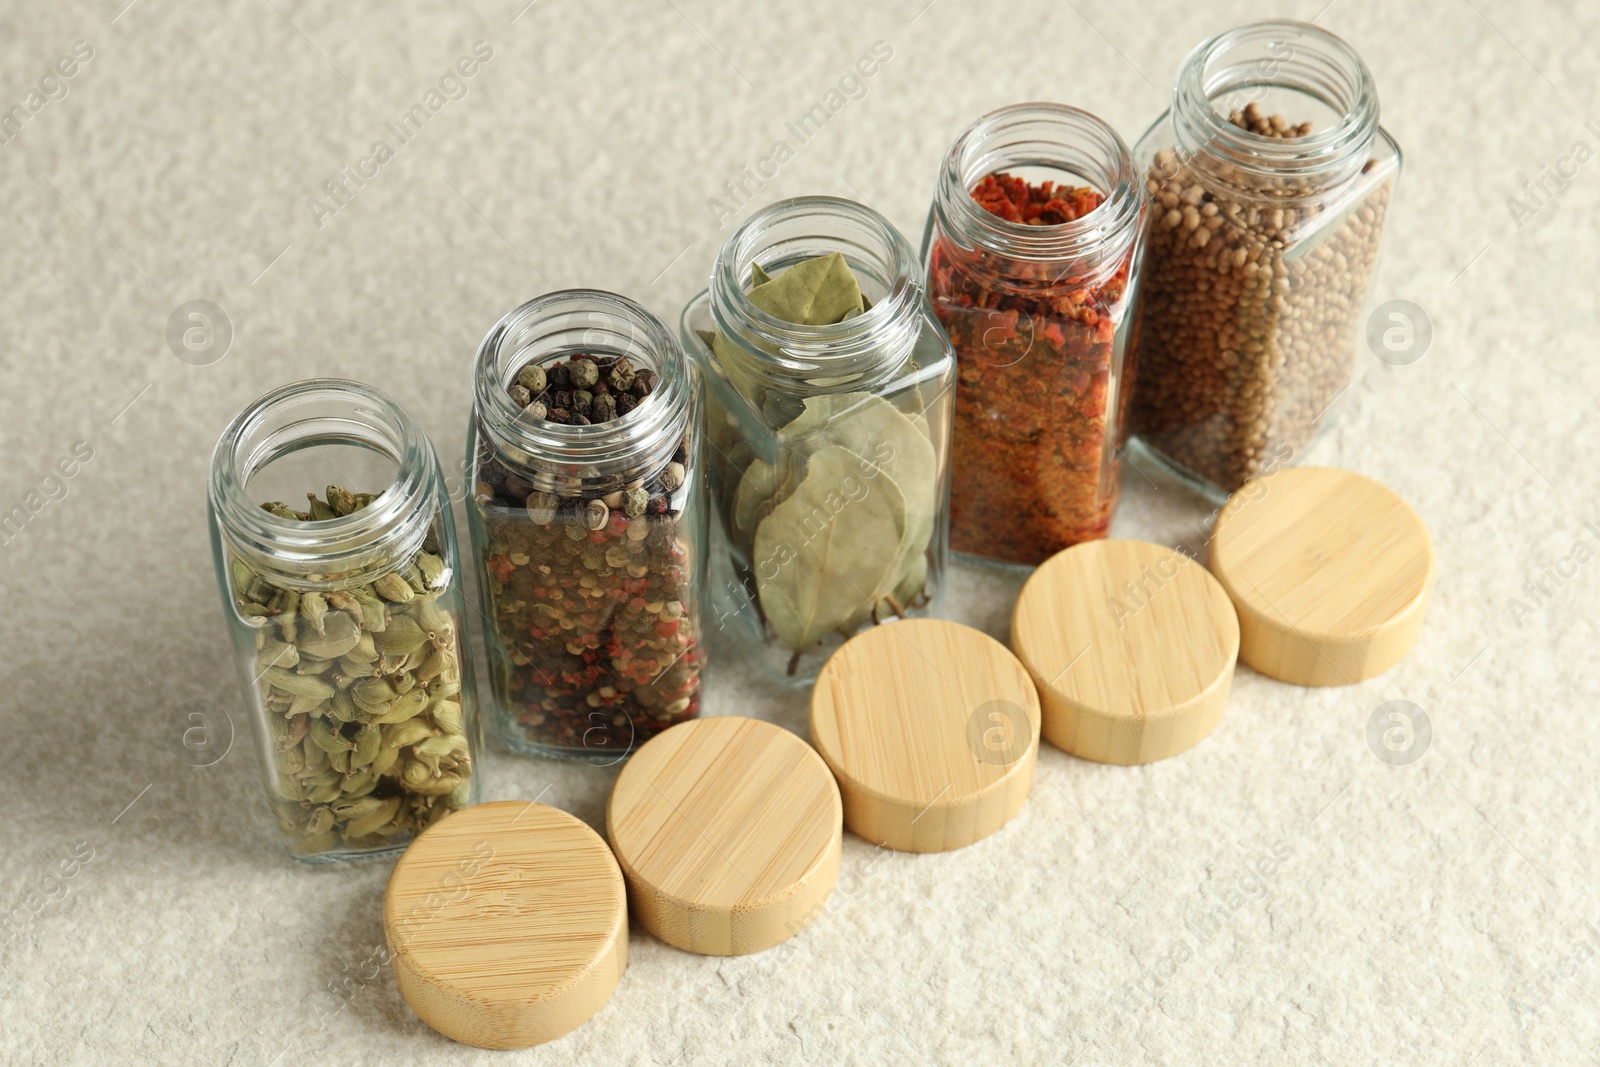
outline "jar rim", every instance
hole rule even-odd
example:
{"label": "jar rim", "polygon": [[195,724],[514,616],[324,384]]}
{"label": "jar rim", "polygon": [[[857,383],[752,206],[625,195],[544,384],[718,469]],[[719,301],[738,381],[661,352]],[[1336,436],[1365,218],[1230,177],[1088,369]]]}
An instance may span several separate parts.
{"label": "jar rim", "polygon": [[[1093,113],[1069,105],[1046,102],[1025,102],[998,109],[981,117],[954,140],[941,165],[933,204],[942,232],[964,244],[1013,259],[1046,262],[1073,258],[1106,248],[1118,248],[1136,239],[1146,197],[1129,149],[1116,130]],[[1043,166],[1078,176],[1102,194],[1102,204],[1077,219],[1048,226],[1013,223],[987,210],[970,195],[976,182],[990,174],[1023,166]]]}
{"label": "jar rim", "polygon": [[[400,564],[422,546],[437,509],[426,505],[440,494],[442,483],[431,442],[403,407],[387,393],[366,383],[340,378],[314,378],[288,383],[258,397],[231,420],[213,449],[207,497],[218,527],[231,548],[256,566],[292,580]],[[330,442],[364,447],[395,462],[395,477],[367,506],[343,516],[309,522],[284,518],[265,510],[247,494],[250,478],[273,462],[298,450]]]}
{"label": "jar rim", "polygon": [[[660,466],[679,445],[689,422],[692,394],[691,370],[674,336],[661,320],[638,302],[606,290],[576,288],[551,291],[527,301],[501,317],[483,337],[473,365],[473,391],[476,421],[502,456],[525,466],[562,466],[581,476],[615,479],[626,468]],[[631,413],[604,422],[584,426],[527,418],[505,388],[520,367],[510,363],[550,338],[572,334],[574,341],[557,340],[545,353],[528,356],[533,362],[592,350],[609,354],[614,350],[647,363],[658,376],[657,387]],[[579,342],[593,334],[593,345]]]}
{"label": "jar rim", "polygon": [[[719,329],[740,339],[760,354],[766,372],[784,375],[854,375],[892,369],[910,349],[921,327],[922,285],[916,255],[909,243],[884,216],[864,204],[833,196],[804,196],[779,201],[755,213],[724,243],[713,266],[709,286],[711,314]],[[783,236],[791,227],[790,240],[808,239],[822,245],[833,245],[850,260],[850,248],[861,266],[867,260],[886,286],[885,294],[863,313],[837,323],[811,326],[791,323],[766,312],[749,300],[743,281],[761,253],[773,247],[773,235]],[[831,224],[850,231],[849,237],[823,233]]]}
{"label": "jar rim", "polygon": [[[1341,37],[1313,24],[1292,20],[1264,20],[1241,25],[1209,37],[1189,53],[1181,65],[1174,84],[1172,112],[1179,151],[1186,157],[1212,156],[1251,176],[1340,180],[1360,168],[1379,128],[1379,108],[1375,80],[1359,54]],[[1320,101],[1340,115],[1333,124],[1300,137],[1274,139],[1234,125],[1213,102],[1226,91],[1246,86],[1267,85],[1296,90]],[[1262,48],[1271,56],[1224,62],[1233,52]]]}

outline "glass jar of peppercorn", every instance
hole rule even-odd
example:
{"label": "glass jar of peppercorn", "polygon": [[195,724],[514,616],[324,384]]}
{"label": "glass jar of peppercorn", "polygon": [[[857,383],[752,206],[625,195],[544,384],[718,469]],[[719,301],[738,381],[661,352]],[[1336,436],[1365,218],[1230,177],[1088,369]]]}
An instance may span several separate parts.
{"label": "glass jar of peppercorn", "polygon": [[1119,491],[1119,462],[1134,361],[1126,357],[1147,205],[1128,149],[1112,128],[1086,112],[1061,105],[1030,103],[1001,109],[982,118],[955,141],[939,173],[923,248],[932,308],[954,344],[959,367],[955,406],[950,542],[955,551],[993,562],[1033,566],[1073,543],[1105,537]]}
{"label": "glass jar of peppercorn", "polygon": [[1333,418],[1353,379],[1386,211],[1401,168],[1400,148],[1379,125],[1379,104],[1372,76],[1358,55],[1340,38],[1308,23],[1276,21],[1247,24],[1207,40],[1186,58],[1175,81],[1172,107],[1139,139],[1134,156],[1152,203],[1135,349],[1141,377],[1132,410],[1132,430],[1168,469],[1217,501],[1249,479],[1298,460]]}
{"label": "glass jar of peppercorn", "polygon": [[698,714],[702,663],[699,612],[704,578],[705,512],[698,437],[701,400],[698,382],[670,331],[643,307],[618,295],[594,290],[566,290],[537,297],[500,319],[479,347],[474,374],[474,411],[468,442],[470,531],[484,593],[487,657],[498,724],[508,746],[521,753],[570,756],[597,763],[616,762],[659,731]]}
{"label": "glass jar of peppercorn", "polygon": [[727,241],[715,262],[709,288],[685,307],[681,330],[684,346],[706,371],[708,459],[719,518],[711,607],[719,630],[730,625],[774,677],[809,682],[835,647],[866,626],[934,611],[942,588],[946,553],[949,418],[955,361],[947,338],[927,309],[914,251],[888,221],[864,205],[827,196],[782,201],[759,212]]}

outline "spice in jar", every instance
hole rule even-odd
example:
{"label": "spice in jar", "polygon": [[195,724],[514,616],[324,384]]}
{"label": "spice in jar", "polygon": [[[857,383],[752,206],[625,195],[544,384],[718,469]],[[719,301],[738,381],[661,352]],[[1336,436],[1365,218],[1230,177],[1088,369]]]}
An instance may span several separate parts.
{"label": "spice in jar", "polygon": [[[274,807],[298,855],[393,846],[471,801],[473,770],[467,733],[476,728],[463,711],[458,618],[446,607],[455,579],[431,533],[419,551],[400,568],[347,581],[330,574],[316,588],[297,590],[272,583],[235,555],[228,560],[235,613],[254,629],[256,687],[268,727],[276,773]],[[281,518],[313,523],[348,515],[369,505],[376,497],[329,485],[323,499],[311,492],[308,509],[296,512],[277,500],[261,506]]]}
{"label": "spice in jar", "polygon": [[[1290,178],[1251,183],[1248,197],[1215,177],[1204,181],[1189,161],[1165,147],[1153,154],[1145,180],[1153,205],[1143,277],[1144,294],[1135,343],[1141,378],[1132,413],[1134,431],[1156,451],[1186,471],[1229,493],[1253,476],[1285,463],[1310,444],[1353,375],[1357,331],[1375,264],[1392,182],[1366,178],[1376,163],[1367,161],[1355,194],[1335,201]],[[1310,122],[1293,123],[1252,103],[1229,114],[1232,125],[1266,139],[1299,139],[1313,132]],[[1227,166],[1216,168],[1224,180],[1235,171]]]}
{"label": "spice in jar", "polygon": [[[899,391],[892,400],[843,382],[820,380],[804,391],[782,392],[739,379],[733,340],[707,331],[700,338],[740,397],[714,390],[713,425],[724,438],[717,447],[726,464],[717,496],[725,529],[767,629],[790,654],[786,674],[795,676],[805,654],[832,636],[843,637],[926,604],[930,549],[937,523],[941,474],[921,396],[915,387]],[[797,261],[773,276],[753,264],[747,300],[769,316],[797,326],[828,326],[861,316],[871,308],[845,256],[836,252]],[[763,413],[759,426],[741,422],[728,411],[739,406]]]}
{"label": "spice in jar", "polygon": [[[1117,493],[1117,451],[1123,431],[1122,405],[1131,368],[1120,367],[1121,333],[1137,244],[1130,243],[1111,257],[1064,263],[961,248],[939,234],[928,251],[932,308],[956,347],[958,369],[954,429],[950,540],[954,550],[1010,563],[1037,564],[1068,545],[1105,536]],[[1101,207],[1104,197],[1096,189],[1045,182],[1034,184],[1004,172],[987,175],[971,191],[972,198],[991,214],[1007,222],[1032,227],[1073,223]]]}
{"label": "spice in jar", "polygon": [[[702,655],[691,599],[691,554],[683,522],[683,488],[693,456],[692,439],[686,435],[668,462],[648,476],[599,493],[575,475],[544,491],[535,487],[535,476],[480,440],[474,501],[485,542],[481,548],[488,613],[496,630],[488,638],[499,705],[512,709],[528,743],[558,750],[625,753],[658,732],[698,714]],[[621,421],[650,400],[659,376],[628,358],[577,353],[553,363],[528,362],[505,388],[526,420],[583,426]]]}

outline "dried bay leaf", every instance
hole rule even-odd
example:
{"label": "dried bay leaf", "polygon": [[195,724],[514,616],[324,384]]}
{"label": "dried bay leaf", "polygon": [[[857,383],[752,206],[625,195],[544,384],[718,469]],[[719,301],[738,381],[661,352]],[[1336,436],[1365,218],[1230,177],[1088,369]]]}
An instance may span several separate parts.
{"label": "dried bay leaf", "polygon": [[752,288],[747,295],[750,301],[767,314],[792,324],[813,326],[835,324],[863,310],[863,298],[859,285],[842,253],[836,253],[801,261],[768,281]]}
{"label": "dried bay leaf", "polygon": [[[878,470],[877,477],[891,477],[906,500],[907,520],[901,541],[894,548],[896,562],[888,571],[885,584],[874,591],[879,600],[894,593],[898,602],[905,603],[896,592],[916,566],[914,560],[925,555],[934,527],[937,504],[938,474],[936,451],[922,426],[882,398],[866,393],[825,394],[807,398],[803,413],[779,432],[780,443],[800,457],[821,447],[841,446],[869,459]],[[925,578],[925,559],[921,569]]]}
{"label": "dried bay leaf", "polygon": [[897,578],[898,546],[903,541],[907,521],[906,500],[891,477],[866,478],[871,465],[859,455],[838,445],[815,450],[806,463],[805,475],[788,498],[776,506],[757,528],[754,549],[757,589],[763,610],[780,640],[794,652],[806,650],[834,630],[858,625],[873,613],[878,589],[891,588]]}

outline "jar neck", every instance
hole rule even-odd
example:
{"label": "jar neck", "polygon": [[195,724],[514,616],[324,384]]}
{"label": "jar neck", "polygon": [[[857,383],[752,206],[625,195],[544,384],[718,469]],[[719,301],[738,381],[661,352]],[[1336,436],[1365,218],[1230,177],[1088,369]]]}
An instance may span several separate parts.
{"label": "jar neck", "polygon": [[[651,475],[669,462],[688,429],[694,397],[688,364],[671,332],[643,306],[616,294],[598,290],[572,289],[544,294],[507,313],[487,334],[478,349],[474,372],[475,414],[479,430],[504,465],[522,472],[540,492],[566,492],[576,478],[589,488],[605,490]],[[545,367],[578,355],[629,358],[637,369],[653,371],[659,378],[655,389],[628,414],[590,426],[559,423],[528,416],[507,392],[521,369],[531,363]]]}
{"label": "jar neck", "polygon": [[[724,368],[738,381],[804,392],[848,382],[853,388],[888,379],[907,363],[923,327],[923,291],[914,251],[901,234],[882,216],[864,205],[835,197],[803,197],[778,202],[757,213],[728,240],[716,258],[710,282],[710,309],[717,331],[738,342],[720,349],[718,354],[737,365]],[[755,264],[774,276],[798,262],[838,252],[843,255],[871,305],[865,312],[833,325],[795,325],[765,312],[748,299],[747,286]]]}
{"label": "jar neck", "polygon": [[[1176,151],[1203,183],[1233,195],[1267,199],[1314,196],[1344,184],[1362,171],[1379,128],[1379,104],[1372,75],[1357,53],[1340,38],[1311,24],[1289,21],[1265,21],[1234,28],[1205,41],[1188,56],[1180,68],[1173,94],[1173,129]],[[1313,131],[1302,137],[1275,138],[1251,132],[1230,122],[1230,113],[1271,95],[1289,98],[1271,103],[1272,109],[1294,100],[1321,113],[1322,122],[1304,115],[1285,115],[1291,124],[1310,119]]]}
{"label": "jar neck", "polygon": [[[1030,103],[1003,108],[985,116],[955,140],[940,170],[933,205],[939,231],[956,249],[967,249],[994,268],[990,273],[1024,275],[1037,281],[1117,270],[1134,247],[1142,230],[1146,198],[1127,146],[1112,128],[1090,113],[1060,104]],[[1058,184],[1088,185],[1104,197],[1100,206],[1074,221],[1051,225],[1031,225],[1006,221],[983,207],[971,193],[984,177],[999,172],[1025,172],[1045,168]]]}
{"label": "jar neck", "polygon": [[[391,396],[369,385],[345,379],[312,379],[286,385],[262,396],[239,414],[224,431],[212,455],[208,493],[212,514],[227,545],[260,573],[293,587],[334,589],[350,584],[352,575],[365,582],[407,562],[421,548],[435,518],[442,495],[442,481],[433,449],[425,434]],[[343,516],[315,522],[284,518],[264,510],[249,492],[250,480],[269,465],[299,450],[354,445],[391,459],[398,468],[392,483],[365,507]]]}

